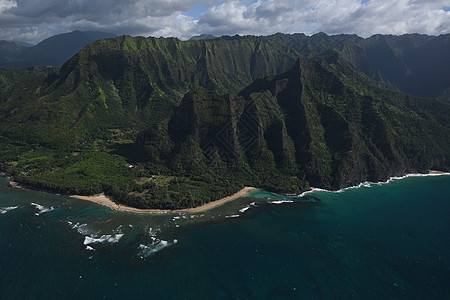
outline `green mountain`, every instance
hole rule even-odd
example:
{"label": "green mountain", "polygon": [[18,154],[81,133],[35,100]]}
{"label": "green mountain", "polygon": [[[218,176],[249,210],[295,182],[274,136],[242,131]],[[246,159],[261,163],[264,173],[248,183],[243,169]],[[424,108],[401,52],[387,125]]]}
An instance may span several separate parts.
{"label": "green mountain", "polygon": [[450,54],[447,50],[450,46],[450,35],[442,35],[435,37],[425,35],[411,34],[400,36],[392,36],[376,35],[352,45],[348,45],[342,50],[347,59],[353,63],[353,65],[361,70],[371,77],[405,93],[423,97],[443,97],[443,99],[450,100],[450,98],[445,98],[445,91],[450,88],[449,84],[450,72],[448,66],[450,63]]}
{"label": "green mountain", "polygon": [[[236,93],[254,79],[282,72],[294,64],[297,53],[265,38],[254,37],[246,39],[231,40],[223,39],[216,40],[183,42],[177,39],[135,38],[123,36],[115,39],[100,40],[89,45],[63,65],[56,77],[29,79],[20,81],[11,89],[0,95],[0,117],[5,121],[0,123],[0,133],[11,138],[19,137],[23,140],[37,142],[46,145],[57,144],[61,141],[71,140],[83,142],[87,139],[103,138],[110,135],[110,129],[125,130],[132,128],[139,129],[169,115],[187,91],[197,86],[201,86],[222,93],[230,91]],[[36,127],[36,120],[45,125]],[[24,90],[31,91],[23,98]]]}
{"label": "green mountain", "polygon": [[[0,69],[0,168],[14,175],[15,179],[26,185],[64,193],[92,194],[104,191],[124,203],[138,207],[174,208],[194,206],[231,194],[247,184],[279,192],[298,192],[310,186],[336,189],[369,180],[376,181],[385,179],[392,175],[416,171],[426,171],[430,168],[449,169],[450,141],[450,105],[436,99],[420,98],[399,93],[400,84],[388,67],[380,63],[383,56],[372,56],[383,45],[391,64],[401,58],[413,75],[416,69],[406,54],[430,47],[443,62],[449,54],[439,50],[447,44],[446,36],[432,37],[415,35],[398,37],[385,36],[362,39],[354,35],[328,36],[322,33],[313,36],[276,34],[268,37],[239,36],[184,42],[174,38],[132,38],[128,36],[99,40],[88,45],[59,68]],[[445,83],[428,89],[438,93]]]}
{"label": "green mountain", "polygon": [[221,177],[277,191],[297,192],[306,185],[335,189],[357,184],[366,180],[377,181],[387,179],[391,175],[419,171],[426,171],[431,168],[448,168],[450,156],[450,106],[437,100],[417,98],[382,89],[355,69],[336,52],[330,51],[321,57],[305,61],[299,60],[291,70],[283,74],[256,81],[246,88],[236,97],[228,95],[221,96],[200,88],[187,94],[165,127],[161,124],[142,133],[137,140],[137,146],[141,154],[150,162],[162,165],[174,173],[201,175],[209,172],[214,177]]}
{"label": "green mountain", "polygon": [[[450,35],[433,36],[414,34],[409,34],[400,36],[382,35],[375,35],[366,39],[353,35],[339,35],[329,36],[323,33],[319,33],[309,37],[303,34],[283,34],[279,33],[269,36],[225,36],[211,40],[212,36],[201,35],[186,42],[176,41],[180,48],[187,49],[190,43],[198,44],[195,50],[194,60],[200,56],[208,59],[207,49],[202,49],[201,42],[206,41],[212,42],[207,44],[213,52],[222,49],[226,52],[234,51],[235,44],[247,42],[254,51],[263,55],[249,56],[247,50],[241,60],[246,61],[253,60],[252,66],[271,65],[271,70],[254,70],[240,69],[231,62],[227,67],[231,70],[235,68],[241,73],[245,73],[242,84],[234,83],[233,89],[238,90],[256,78],[262,77],[287,71],[297,57],[311,58],[329,49],[333,49],[339,52],[354,66],[386,87],[392,89],[422,97],[439,97],[446,101],[450,101],[448,97],[450,88],[448,79],[450,75],[447,67],[450,60],[449,47]],[[104,33],[76,31],[52,37],[33,47],[23,47],[16,43],[4,42],[0,46],[0,67],[11,66],[20,67],[40,65],[48,65],[59,66],[89,43],[99,39],[113,37],[113,35]],[[286,62],[281,65],[276,61],[272,61],[269,57],[275,50],[278,56],[283,56]],[[138,48],[147,46],[141,40],[156,40],[152,38],[136,38],[135,44],[140,39]],[[117,46],[115,42],[111,42],[111,47]],[[164,49],[173,53],[174,49]],[[213,58],[221,55],[213,53]],[[249,72],[251,79],[246,78]],[[235,50],[243,50],[238,46]],[[215,83],[209,83],[208,88]],[[125,39],[121,37],[119,41]]]}
{"label": "green mountain", "polygon": [[59,69],[55,67],[30,67],[28,68],[24,68],[20,69],[16,68],[8,68],[0,69],[0,93],[4,92],[15,84],[20,81],[27,81],[31,77],[36,76],[47,77],[51,75],[56,75]]}
{"label": "green mountain", "polygon": [[[447,58],[446,46],[447,36],[433,37],[418,35],[408,35],[399,37],[375,36],[369,39],[363,39],[353,35],[329,36],[321,33],[310,37],[300,34],[276,34],[268,37],[245,36],[223,37],[214,40],[192,41],[185,42],[172,38],[133,38],[124,36],[113,39],[104,39],[90,44],[72,58],[62,67],[58,76],[48,77],[41,86],[39,82],[27,79],[18,83],[16,88],[0,95],[0,115],[5,121],[0,126],[0,132],[9,137],[19,137],[45,144],[57,143],[58,139],[81,141],[111,136],[110,129],[119,130],[135,128],[134,133],[159,119],[168,117],[185,93],[198,85],[219,93],[238,92],[254,80],[273,74],[279,74],[288,70],[300,56],[305,59],[317,56],[329,49],[335,49],[352,64],[384,86],[399,90],[395,75],[387,78],[385,65],[401,69],[394,61],[408,51],[402,49],[422,49],[437,44],[435,60]],[[438,84],[413,85],[431,91],[436,98],[440,94],[445,99],[446,92],[444,88],[450,75],[446,75],[447,70],[439,70],[445,76],[419,71],[428,76],[426,81]],[[389,46],[385,52],[393,54],[385,56],[389,63],[381,64],[382,56],[374,58],[373,53],[381,51],[379,43]],[[50,124],[60,124],[50,133],[46,127],[35,126],[36,115]],[[22,89],[25,85],[27,89],[35,89],[26,98],[22,97]],[[4,82],[14,82],[18,76],[11,78],[4,76]]]}
{"label": "green mountain", "polygon": [[97,40],[107,38],[112,38],[116,35],[101,32],[85,31],[77,31],[79,30],[68,33],[56,35],[46,39],[34,46],[28,47],[23,46],[16,43],[11,43],[17,46],[12,50],[10,45],[8,51],[2,51],[4,41],[0,41],[0,67],[20,67],[20,68],[36,66],[60,66],[64,63],[88,44]]}

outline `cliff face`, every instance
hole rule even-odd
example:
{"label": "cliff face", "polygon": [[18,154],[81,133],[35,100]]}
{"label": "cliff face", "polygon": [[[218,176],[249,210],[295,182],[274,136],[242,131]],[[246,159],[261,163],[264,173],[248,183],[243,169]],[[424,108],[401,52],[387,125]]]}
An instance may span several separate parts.
{"label": "cliff face", "polygon": [[[27,70],[0,70],[0,167],[15,175],[23,183],[59,192],[96,193],[103,191],[130,205],[141,207],[178,208],[197,205],[236,192],[245,184],[279,192],[298,192],[310,185],[334,189],[356,184],[366,180],[377,181],[398,174],[435,168],[449,169],[450,105],[436,99],[417,98],[394,91],[417,74],[420,59],[410,60],[412,53],[437,50],[433,62],[442,61],[444,66],[448,52],[443,51],[447,42],[446,36],[434,37],[410,35],[400,37],[378,36],[367,39],[347,35],[333,36],[318,34],[313,36],[276,34],[268,37],[224,37],[212,40],[182,42],[176,39],[134,38],[125,36],[91,43],[58,70],[50,68],[35,68]],[[445,85],[441,79],[439,87],[429,85],[435,92]],[[406,70],[409,77],[402,81],[400,76]],[[443,76],[447,80],[446,70],[437,69]]]}
{"label": "cliff face", "polygon": [[[335,189],[357,184],[365,180],[378,181],[393,175],[416,171],[426,171],[430,168],[448,168],[450,160],[450,139],[449,120],[450,106],[434,99],[423,99],[381,89],[372,81],[355,69],[336,52],[330,51],[319,58],[306,61],[299,60],[291,70],[283,74],[256,81],[243,90],[238,96],[221,96],[200,88],[189,92],[159,134],[151,130],[141,133],[137,141],[137,147],[148,160],[161,162],[173,171],[200,174],[206,170],[212,173],[274,190],[288,192],[298,190],[306,185]],[[167,147],[159,154],[155,152],[162,140]]]}
{"label": "cliff face", "polygon": [[[436,37],[418,35],[392,36],[376,36],[366,39],[351,35],[330,36],[319,34],[310,37],[300,34],[277,34],[270,36],[223,37],[211,40],[183,41],[173,38],[148,38],[123,36],[111,39],[102,39],[88,45],[63,65],[57,75],[52,72],[21,72],[1,71],[0,79],[0,133],[11,138],[18,137],[22,140],[58,147],[70,141],[82,143],[111,137],[111,130],[130,130],[130,138],[134,138],[137,131],[168,117],[186,93],[198,86],[223,94],[228,92],[237,93],[255,80],[288,71],[300,56],[304,60],[322,55],[326,51],[334,49],[353,66],[386,87],[420,95],[447,98],[449,73],[446,67],[450,58],[447,50],[449,41],[448,35]],[[12,84],[21,73],[23,78]]]}

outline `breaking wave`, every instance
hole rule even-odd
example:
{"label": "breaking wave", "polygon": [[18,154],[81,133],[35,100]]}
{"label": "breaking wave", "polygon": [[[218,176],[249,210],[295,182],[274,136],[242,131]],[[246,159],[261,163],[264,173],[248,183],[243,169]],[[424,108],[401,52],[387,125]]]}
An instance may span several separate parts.
{"label": "breaking wave", "polygon": [[88,245],[103,243],[117,243],[124,235],[121,230],[123,225],[120,225],[115,231],[114,229],[112,234],[100,234],[100,230],[96,231],[90,227],[86,223],[82,224],[78,222],[74,224],[72,221],[68,221],[69,226],[73,229],[77,230],[77,232],[84,236],[84,240],[83,244],[87,246],[85,250],[96,250]]}
{"label": "breaking wave", "polygon": [[125,235],[123,234],[110,234],[106,235],[101,235],[100,237],[90,236],[85,236],[85,239],[83,244],[86,245],[102,243],[106,242],[111,243],[116,243]]}
{"label": "breaking wave", "polygon": [[281,204],[288,203],[292,203],[295,201],[291,200],[276,200],[272,201],[269,201],[270,204]]}
{"label": "breaking wave", "polygon": [[237,218],[241,215],[235,214],[233,215],[228,215],[224,217],[226,218]]}
{"label": "breaking wave", "polygon": [[8,207],[0,208],[0,214],[5,214],[10,211],[17,209],[20,206],[10,206],[12,207]]}
{"label": "breaking wave", "polygon": [[407,174],[403,176],[396,176],[390,177],[387,181],[381,182],[372,182],[366,181],[354,186],[349,187],[341,189],[336,191],[332,191],[324,189],[318,188],[312,188],[311,190],[303,192],[303,193],[298,196],[299,197],[303,197],[308,194],[313,192],[320,191],[331,192],[340,193],[348,190],[360,188],[365,187],[365,188],[369,188],[376,185],[380,185],[387,184],[395,180],[400,180],[411,177],[424,177],[435,176],[450,175],[450,173],[430,173],[426,174],[418,173],[410,173],[412,174]]}
{"label": "breaking wave", "polygon": [[177,243],[178,241],[179,240],[175,239],[171,242],[153,237],[152,238],[152,242],[148,245],[140,244],[138,248],[139,251],[138,254],[141,258],[146,258],[160,251],[165,248]]}
{"label": "breaking wave", "polygon": [[35,208],[39,211],[35,213],[36,216],[40,216],[38,215],[49,212],[55,209],[54,208],[52,205],[50,208],[48,208],[37,203],[35,203],[31,202],[31,205],[35,207]]}

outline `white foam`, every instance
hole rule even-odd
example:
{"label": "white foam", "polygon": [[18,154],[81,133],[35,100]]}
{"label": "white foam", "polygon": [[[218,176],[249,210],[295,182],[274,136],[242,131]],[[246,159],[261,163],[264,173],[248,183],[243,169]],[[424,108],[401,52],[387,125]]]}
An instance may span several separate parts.
{"label": "white foam", "polygon": [[17,209],[20,206],[10,206],[12,207],[8,207],[0,208],[0,214],[5,214],[10,211]]}
{"label": "white foam", "polygon": [[[337,193],[341,193],[347,190],[360,188],[365,187],[371,187],[371,186],[376,183],[374,183],[366,181],[364,182],[363,182],[358,185],[345,188],[335,191]],[[326,191],[328,190],[324,190],[322,191]]]}
{"label": "white foam", "polygon": [[250,209],[250,206],[247,206],[239,210],[239,212],[243,213],[249,209]]}
{"label": "white foam", "polygon": [[311,188],[313,189],[304,192],[297,196],[300,198],[300,197],[304,197],[307,194],[317,191],[327,191],[325,192],[329,191],[324,189],[318,188]]}
{"label": "white foam", "polygon": [[400,180],[411,177],[424,177],[435,176],[450,175],[450,173],[429,173],[425,174],[419,173],[410,173],[412,174],[407,174],[403,176],[396,176],[390,177],[387,181],[373,182],[366,181],[354,186],[349,187],[341,189],[336,191],[332,191],[324,189],[318,188],[313,188],[310,190],[302,193],[297,197],[302,197],[306,195],[307,194],[317,191],[321,191],[330,192],[340,193],[349,190],[363,187],[367,187],[367,188],[371,187],[375,185],[382,185],[387,184],[395,180]]}
{"label": "white foam", "polygon": [[70,222],[68,222],[72,229],[76,229],[78,233],[85,236],[90,235],[94,235],[95,233],[95,231],[93,229],[89,228],[87,224],[81,224],[78,222],[75,224],[69,221]]}
{"label": "white foam", "polygon": [[109,243],[116,243],[121,239],[124,234],[117,234],[113,235],[103,235],[97,238],[98,237],[92,236],[85,236],[84,245],[85,245],[108,242]]}
{"label": "white foam", "polygon": [[47,208],[39,204],[35,203],[32,202],[31,205],[35,206],[36,209],[38,209],[38,212],[34,214],[37,216],[39,216],[41,214],[49,212],[55,209],[54,208],[53,206],[49,208]]}
{"label": "white foam", "polygon": [[[66,222],[72,227],[70,228],[77,230],[77,232],[84,236],[84,240],[83,244],[88,245],[108,242],[109,243],[116,243],[125,235],[121,232],[122,224],[115,230],[113,230],[113,234],[100,235],[100,230],[96,231],[91,228],[86,224],[82,224],[78,222],[74,224],[70,221]],[[96,250],[91,247],[87,246],[86,249],[89,250]]]}
{"label": "white foam", "polygon": [[274,204],[281,204],[288,203],[292,203],[295,201],[291,200],[275,200],[273,201],[269,201],[269,203]]}
{"label": "white foam", "polygon": [[237,214],[233,214],[235,215],[230,215],[224,217],[226,218],[237,218],[240,216]]}
{"label": "white foam", "polygon": [[94,248],[88,245],[87,247],[86,245],[86,250],[92,251],[96,250]]}
{"label": "white foam", "polygon": [[34,206],[39,210],[45,209],[45,207],[39,204],[31,202],[33,203],[30,204]]}
{"label": "white foam", "polygon": [[403,176],[396,176],[390,177],[387,181],[381,182],[368,182],[368,181],[358,184],[360,185],[344,188],[335,192],[341,192],[352,189],[364,187],[370,187],[374,185],[380,185],[387,184],[395,180],[400,180],[411,177],[424,177],[435,176],[450,175],[450,173],[430,173],[426,174],[416,173],[410,173],[412,174],[407,174]]}
{"label": "white foam", "polygon": [[145,258],[167,247],[173,245],[171,244],[179,242],[175,239],[173,243],[163,240],[157,239],[153,239],[151,244],[148,245],[140,244],[138,248],[140,250],[138,254],[141,258]]}
{"label": "white foam", "polygon": [[148,231],[150,236],[154,237],[158,234],[157,233],[161,232],[161,231],[160,227],[158,227],[154,229],[150,227]]}

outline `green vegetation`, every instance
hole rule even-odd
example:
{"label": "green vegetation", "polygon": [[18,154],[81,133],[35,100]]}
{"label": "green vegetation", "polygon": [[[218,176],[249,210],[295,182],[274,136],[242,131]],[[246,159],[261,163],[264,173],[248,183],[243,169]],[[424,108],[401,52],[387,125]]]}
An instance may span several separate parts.
{"label": "green vegetation", "polygon": [[[384,40],[375,37],[363,40],[355,36],[329,36],[322,34],[313,36],[276,34],[268,37],[225,37],[209,40],[183,42],[177,39],[133,38],[127,36],[98,41],[87,46],[60,68],[0,69],[0,168],[13,175],[14,179],[28,186],[62,193],[87,195],[104,192],[122,203],[137,207],[173,209],[199,205],[233,193],[245,186],[254,186],[281,193],[298,193],[310,186],[336,189],[369,180],[376,181],[407,172],[426,172],[429,168],[448,169],[450,160],[450,105],[436,99],[417,98],[382,88],[389,84],[382,78],[370,79],[372,68],[364,69],[358,51],[368,51]],[[391,49],[399,49],[415,36],[407,36],[403,44],[390,41]],[[416,48],[427,44],[427,37],[417,37]],[[370,55],[363,58],[376,62]]]}
{"label": "green vegetation", "polygon": [[252,185],[279,192],[298,192],[309,185],[318,187],[337,189],[367,180],[375,181],[384,180],[393,175],[416,171],[427,172],[429,168],[447,169],[450,155],[449,105],[434,99],[421,99],[382,89],[364,75],[358,72],[336,52],[330,51],[318,58],[306,61],[299,60],[292,70],[283,74],[254,82],[237,96],[226,95],[222,96],[198,87],[186,95],[164,129],[161,124],[159,130],[149,129],[139,135],[136,144],[138,153],[146,160],[149,168],[157,168],[175,174],[203,176],[208,173],[214,178],[225,178],[230,182]]}

